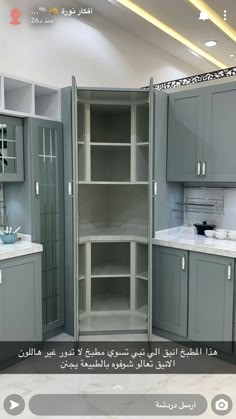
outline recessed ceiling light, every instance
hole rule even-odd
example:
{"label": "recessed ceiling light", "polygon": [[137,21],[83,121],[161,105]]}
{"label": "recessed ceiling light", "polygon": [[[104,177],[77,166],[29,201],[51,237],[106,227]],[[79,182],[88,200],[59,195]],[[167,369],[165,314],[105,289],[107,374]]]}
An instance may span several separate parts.
{"label": "recessed ceiling light", "polygon": [[199,54],[198,54],[194,51],[190,51],[191,54],[199,58]]}
{"label": "recessed ceiling light", "polygon": [[230,54],[230,57],[234,57],[234,54]]}
{"label": "recessed ceiling light", "polygon": [[217,41],[213,40],[209,40],[205,42],[204,41],[205,46],[209,47],[213,47],[217,45],[219,43]]}

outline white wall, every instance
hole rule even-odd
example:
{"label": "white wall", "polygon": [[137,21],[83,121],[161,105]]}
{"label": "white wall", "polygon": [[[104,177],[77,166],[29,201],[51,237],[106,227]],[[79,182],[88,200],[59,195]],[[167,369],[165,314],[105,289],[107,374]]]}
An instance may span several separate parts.
{"label": "white wall", "polygon": [[205,200],[210,199],[213,201],[218,202],[223,201],[223,213],[214,214],[214,209],[212,214],[196,213],[186,212],[184,215],[184,220],[185,224],[190,225],[196,222],[201,222],[205,221],[216,224],[218,228],[220,228],[232,230],[236,230],[236,188],[198,188],[186,187],[184,191],[185,200],[188,198],[195,198],[198,203],[200,198]]}
{"label": "white wall", "polygon": [[[71,75],[74,74],[80,86],[96,86],[139,87],[148,84],[150,76],[154,76],[154,81],[158,82],[198,73],[196,69],[192,68],[169,54],[157,49],[109,22],[96,14],[96,10],[91,16],[77,18],[58,16],[56,22],[51,25],[33,25],[29,23],[32,4],[41,6],[45,5],[52,6],[68,6],[69,0],[53,2],[33,0],[0,0],[0,72],[59,87],[66,86],[71,83]],[[13,7],[18,7],[21,11],[22,24],[17,26],[10,25],[10,12]]]}

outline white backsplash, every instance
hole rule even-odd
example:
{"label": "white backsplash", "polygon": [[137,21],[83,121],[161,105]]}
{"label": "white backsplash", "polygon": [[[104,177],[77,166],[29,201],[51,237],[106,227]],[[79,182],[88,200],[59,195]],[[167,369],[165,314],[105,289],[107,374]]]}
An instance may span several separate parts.
{"label": "white backsplash", "polygon": [[184,187],[184,197],[185,201],[190,198],[208,199],[223,200],[224,204],[223,213],[219,214],[208,214],[200,212],[192,212],[184,211],[184,225],[191,225],[197,222],[207,221],[209,223],[215,223],[217,226],[217,228],[236,230],[236,188],[210,188]]}

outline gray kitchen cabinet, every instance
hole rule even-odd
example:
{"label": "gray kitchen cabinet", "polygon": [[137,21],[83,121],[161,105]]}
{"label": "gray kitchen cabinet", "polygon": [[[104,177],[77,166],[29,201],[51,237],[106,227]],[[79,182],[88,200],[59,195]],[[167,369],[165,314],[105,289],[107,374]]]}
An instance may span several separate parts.
{"label": "gray kitchen cabinet", "polygon": [[234,111],[236,104],[236,83],[229,82],[222,85],[217,85],[210,87],[188,90],[169,95],[168,147],[167,164],[167,181],[198,182],[236,182],[236,172],[235,155],[236,151],[235,132],[236,124]]}
{"label": "gray kitchen cabinet", "polygon": [[27,118],[24,125],[25,145],[24,153],[25,161],[25,183],[8,183],[4,189],[4,195],[7,212],[8,224],[14,227],[21,226],[23,233],[31,235],[32,241],[43,245],[42,262],[42,290],[43,312],[43,329],[45,337],[52,334],[54,330],[64,325],[64,206],[63,167],[63,156],[62,123],[33,118]]}
{"label": "gray kitchen cabinet", "polygon": [[234,259],[226,257],[200,253],[196,252],[190,252],[189,273],[189,339],[199,342],[203,341],[228,342],[232,341],[233,324],[234,272]]}
{"label": "gray kitchen cabinet", "polygon": [[153,304],[153,314],[154,326],[158,328],[175,334],[183,337],[187,336],[188,299],[188,251],[160,246],[153,246],[153,281],[154,285]]}
{"label": "gray kitchen cabinet", "polygon": [[41,254],[35,254],[9,259],[5,261],[0,261],[0,341],[38,341],[42,340],[42,307],[41,284]]}
{"label": "gray kitchen cabinet", "polygon": [[0,182],[9,182],[24,181],[23,153],[23,123],[21,119],[0,115]]}
{"label": "gray kitchen cabinet", "polygon": [[236,164],[235,160],[236,150],[236,143],[235,139],[236,123],[235,113],[236,105],[236,83],[229,83],[218,86],[208,87],[205,91],[205,124],[204,147],[205,177],[206,181],[225,182],[236,182]]}
{"label": "gray kitchen cabinet", "polygon": [[200,88],[176,93],[169,95],[168,137],[167,179],[169,181],[196,181],[200,176],[200,162],[202,161],[203,151],[204,121],[204,89]]}

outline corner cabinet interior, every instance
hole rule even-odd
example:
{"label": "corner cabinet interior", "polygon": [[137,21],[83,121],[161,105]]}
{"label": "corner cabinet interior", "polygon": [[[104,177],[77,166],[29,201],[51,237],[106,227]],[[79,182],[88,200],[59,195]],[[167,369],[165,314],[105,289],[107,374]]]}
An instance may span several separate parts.
{"label": "corner cabinet interior", "polygon": [[149,229],[150,225],[149,198],[149,160],[151,141],[149,91],[140,89],[94,89],[76,88],[74,114],[75,118],[74,141],[75,160],[74,165],[74,180],[75,184],[74,195],[75,203],[74,207],[76,260],[75,269],[75,310],[77,314],[75,321],[75,337],[80,333],[127,332],[148,332],[148,296],[150,284],[149,259]]}

